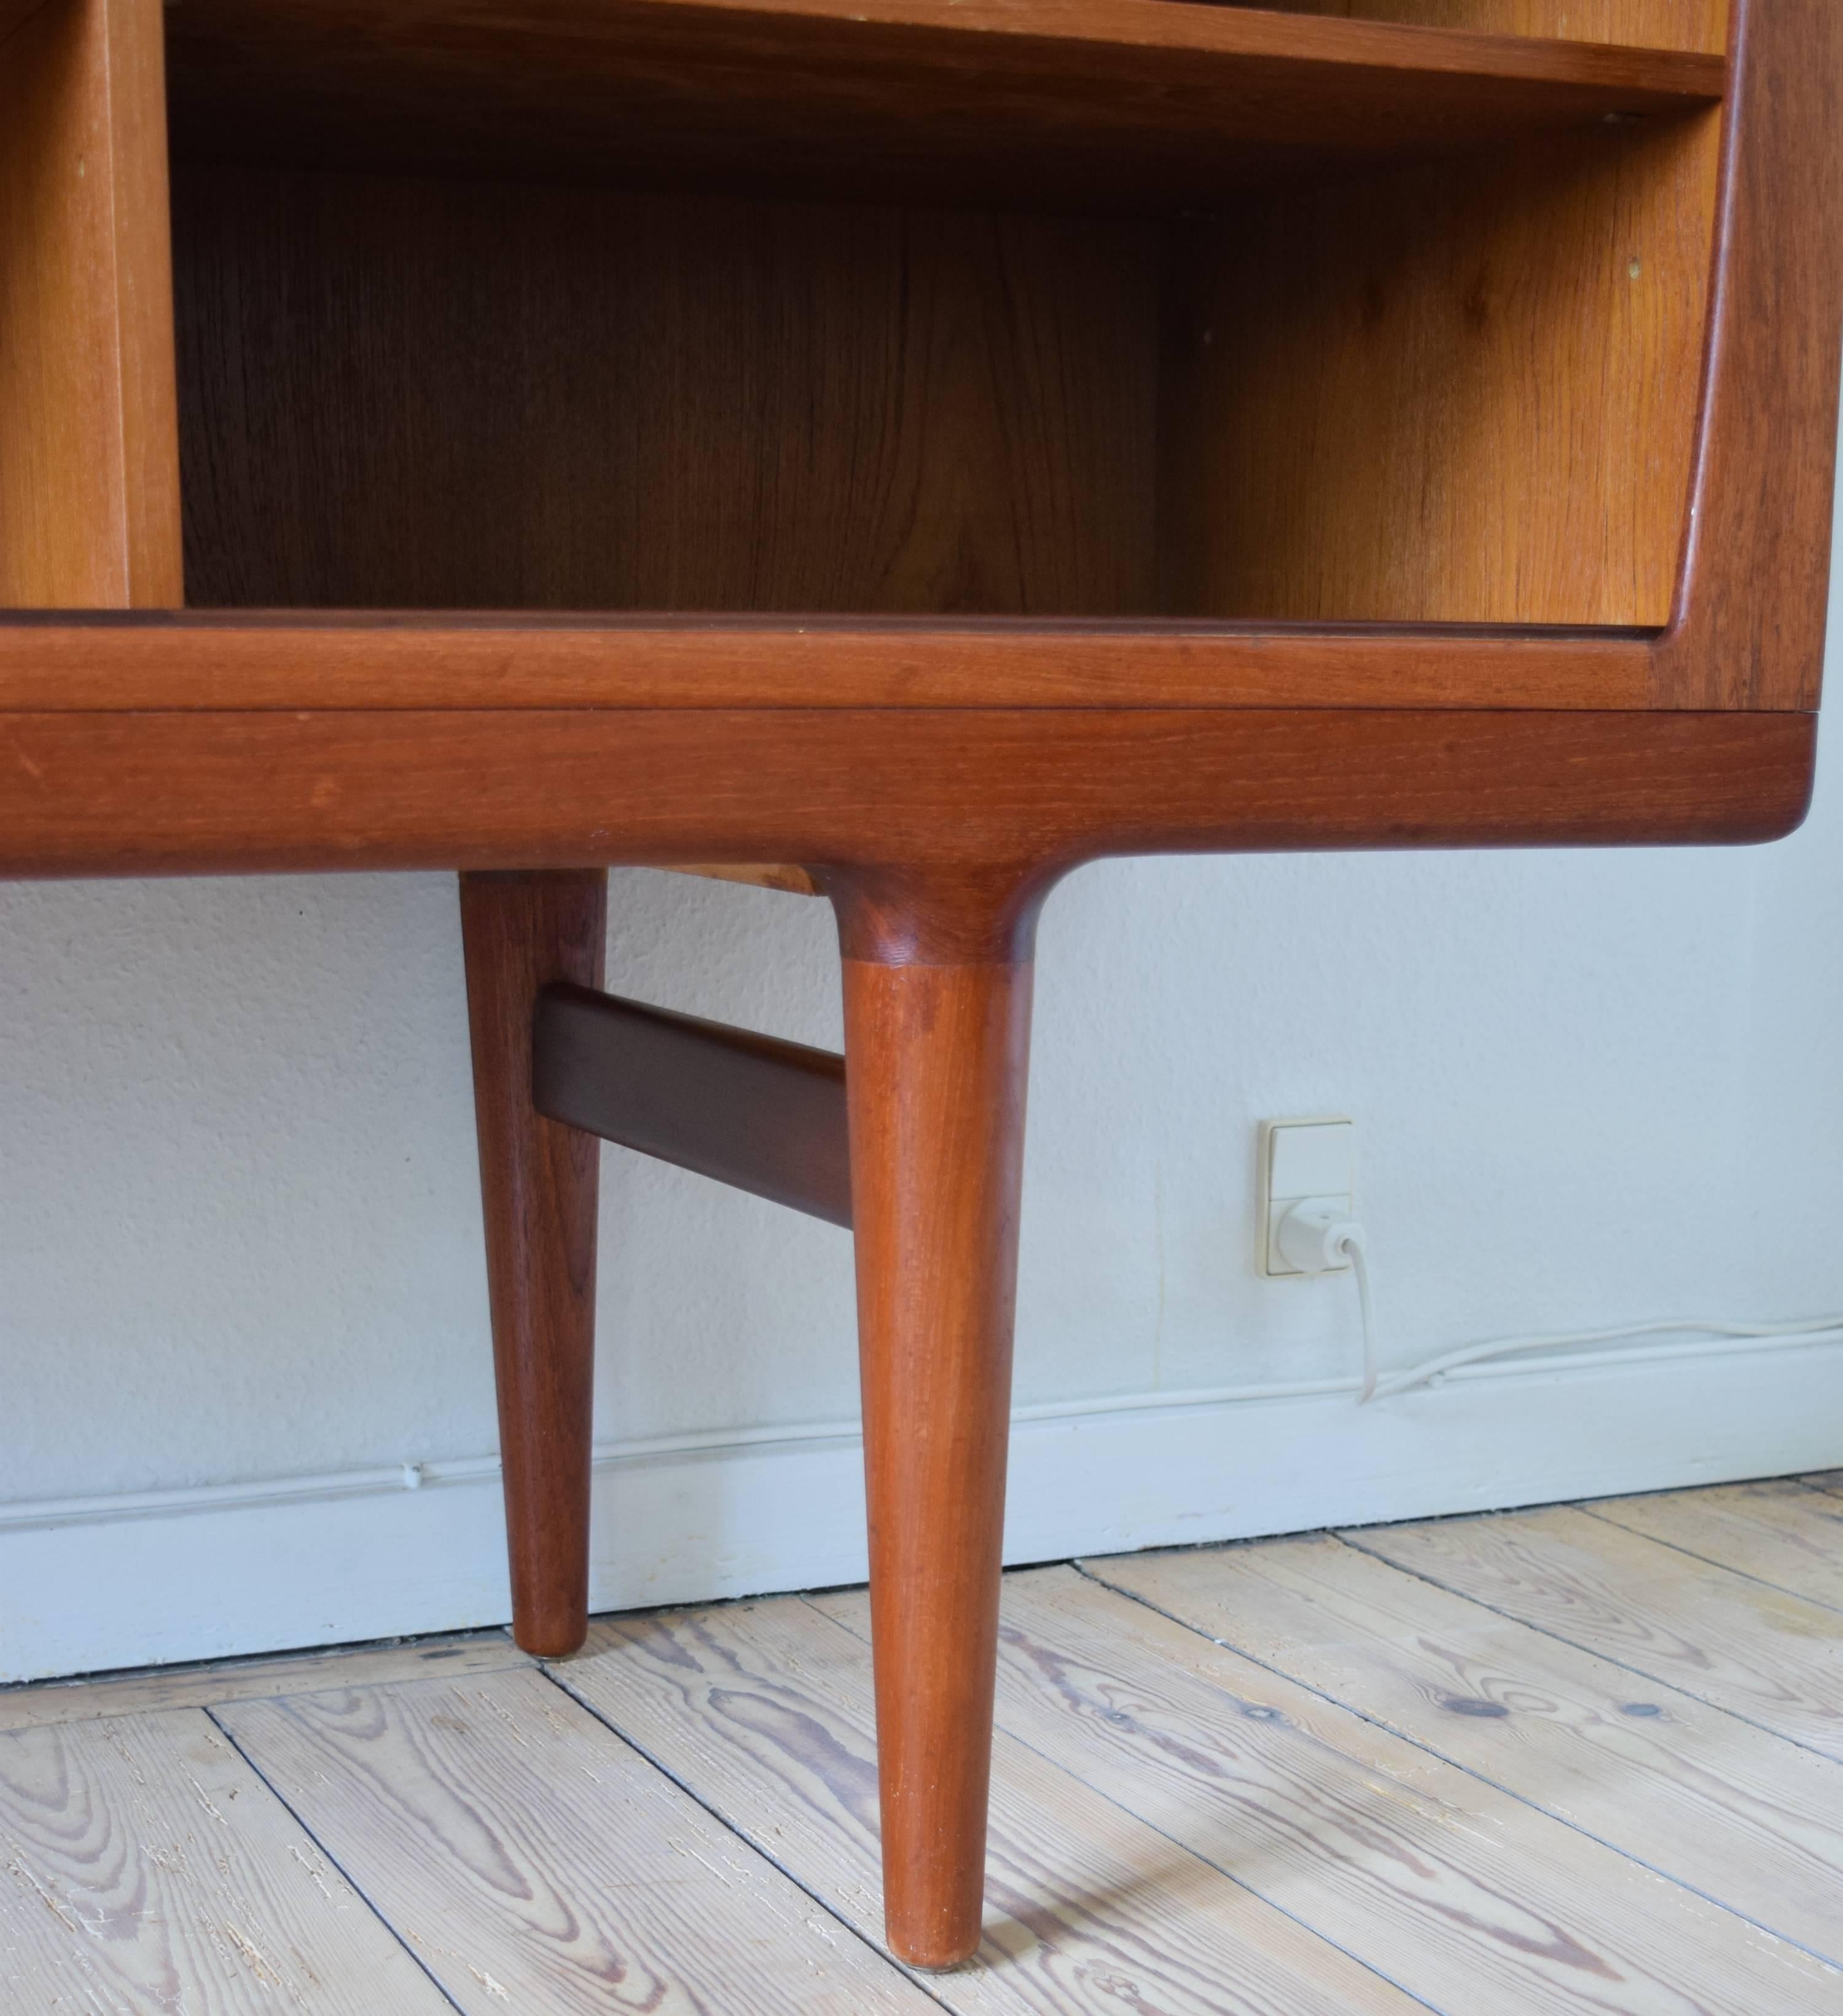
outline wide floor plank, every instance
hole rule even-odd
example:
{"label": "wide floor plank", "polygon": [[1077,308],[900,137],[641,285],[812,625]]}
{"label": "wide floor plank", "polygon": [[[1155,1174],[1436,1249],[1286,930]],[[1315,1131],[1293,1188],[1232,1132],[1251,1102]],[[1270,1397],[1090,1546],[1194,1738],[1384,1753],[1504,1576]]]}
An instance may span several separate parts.
{"label": "wide floor plank", "polygon": [[1067,1568],[1011,1576],[1001,1627],[999,1718],[1002,1727],[1436,2008],[1471,2015],[1761,2016],[1762,2010],[1837,2012],[1843,1979],[1834,1969],[1415,1746]]}
{"label": "wide floor plank", "polygon": [[1349,1543],[1437,1583],[1834,1759],[1843,1759],[1843,1615],[1676,1551],[1571,1507],[1350,1531]]}
{"label": "wide floor plank", "polygon": [[284,2011],[299,2016],[452,2016],[445,2000],[204,1713],[187,1711],[46,1726],[0,1734],[0,2008],[12,2016],[236,2016]]}
{"label": "wide floor plank", "polygon": [[1843,1962],[1843,1766],[1787,1744],[1732,1716],[1437,1587],[1326,1535],[1215,1548],[1116,1557],[1082,1564],[1089,1574],[1341,1703],[1834,1962]]}
{"label": "wide floor plank", "polygon": [[229,1705],[218,1715],[468,2016],[602,2016],[637,2011],[654,2016],[913,2016],[932,2006],[903,1975],[826,1917],[793,1884],[537,1671],[516,1671]]}
{"label": "wide floor plank", "polygon": [[0,1689],[0,1730],[193,1706],[206,1707],[241,1698],[278,1696],[326,1687],[347,1687],[438,1675],[449,1676],[534,1665],[502,1630],[429,1637],[396,1643],[178,1667],[91,1679],[42,1683]]}
{"label": "wide floor plank", "polygon": [[[927,1978],[936,2000],[965,2016],[1339,2016],[1414,2010],[1409,1998],[1155,1831],[1002,1733],[995,1747],[986,1934],[978,1958],[966,1969]],[[556,1675],[867,1937],[881,1938],[873,1715],[868,1646],[800,1599],[780,1599],[679,1615],[630,1617],[596,1626],[588,1655],[556,1668]]]}
{"label": "wide floor plank", "polygon": [[1595,1501],[1580,1509],[1626,1529],[1829,1607],[1843,1609],[1843,1500],[1791,1481],[1782,1480]]}

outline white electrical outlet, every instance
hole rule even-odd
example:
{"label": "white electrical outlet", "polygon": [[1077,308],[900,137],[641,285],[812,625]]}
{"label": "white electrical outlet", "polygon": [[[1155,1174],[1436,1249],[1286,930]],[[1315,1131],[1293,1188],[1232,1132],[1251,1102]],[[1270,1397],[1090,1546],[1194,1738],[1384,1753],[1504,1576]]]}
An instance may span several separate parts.
{"label": "white electrical outlet", "polygon": [[1291,1206],[1307,1198],[1341,1201],[1344,1216],[1354,1216],[1355,1125],[1348,1118],[1327,1116],[1263,1121],[1260,1126],[1258,1181],[1259,1215],[1258,1257],[1262,1273],[1270,1276],[1299,1277],[1301,1270],[1287,1262],[1277,1244],[1278,1228]]}

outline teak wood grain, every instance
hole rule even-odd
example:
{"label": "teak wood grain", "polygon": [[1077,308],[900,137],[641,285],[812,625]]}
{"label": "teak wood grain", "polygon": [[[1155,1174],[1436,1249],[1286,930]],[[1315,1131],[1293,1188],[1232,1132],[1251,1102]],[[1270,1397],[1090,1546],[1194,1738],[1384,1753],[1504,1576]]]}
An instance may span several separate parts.
{"label": "teak wood grain", "polygon": [[595,1137],[545,1117],[533,1104],[533,1009],[541,989],[559,981],[597,988],[603,980],[607,901],[604,870],[548,874],[509,873],[463,875],[460,894],[487,1258],[517,1642],[529,1653],[553,1654],[571,1651],[581,1643],[587,1618],[599,1146]]}
{"label": "teak wood grain", "polygon": [[[1843,1645],[1843,1614],[1689,1557],[1577,1510],[1563,1508],[1525,1516],[1514,1530],[1496,1517],[1348,1533],[1351,1544],[1647,1677],[1655,1679],[1830,1759],[1843,1762],[1843,1693],[1837,1682]],[[1673,1600],[1693,1583],[1697,1593],[1692,1618],[1686,1622],[1673,1611]]]}
{"label": "teak wood grain", "polygon": [[1793,18],[1780,0],[1734,0],[1736,31],[1719,217],[1719,244],[1683,571],[1672,625],[1656,661],[1654,697],[1684,705],[1817,705],[1827,614],[1828,551],[1823,529],[1835,493],[1835,457],[1784,451],[1788,443],[1833,440],[1838,415],[1837,272],[1843,269],[1843,149],[1814,147],[1804,175],[1783,181],[1756,135],[1836,132],[1843,117],[1843,10],[1820,4]]}
{"label": "teak wood grain", "polygon": [[876,892],[848,883],[839,891],[859,1345],[876,1664],[886,1921],[893,1949],[922,1966],[951,1966],[974,1950],[980,1935],[1032,977],[1027,923],[1001,910],[990,920],[997,942],[974,952],[916,926],[935,890],[888,914]]}
{"label": "teak wood grain", "polygon": [[172,23],[175,135],[182,153],[452,169],[485,160],[509,172],[667,175],[682,183],[833,192],[844,171],[859,192],[930,191],[959,200],[1000,186],[1029,203],[1139,209],[1149,202],[1217,203],[1234,191],[1331,160],[1346,166],[1416,152],[1460,150],[1514,133],[1616,114],[1664,113],[1721,95],[1720,54],[1450,32],[1149,0],[615,0],[589,10],[569,0],[455,0],[407,16],[381,15],[354,0],[189,0]]}
{"label": "teak wood grain", "polygon": [[[844,949],[891,1939],[912,1963],[952,1961],[977,1939],[1032,913],[1059,876],[1102,855],[1150,851],[1761,841],[1797,823],[1811,783],[1843,324],[1843,12],[1830,0],[1734,0],[1726,60],[1708,0],[1582,0],[1577,41],[1558,0],[1376,0],[1388,20],[1118,0],[455,0],[382,11],[347,0],[185,0],[170,25],[178,257],[170,305],[160,11],[151,0],[54,0],[0,16],[0,873],[49,875],[437,867],[466,870],[463,904],[519,1637],[552,1652],[581,1636],[585,1564],[596,1149],[533,1107],[531,1012],[550,980],[596,984],[607,865],[801,862],[833,899]],[[1316,1845],[1375,1964],[1431,2000],[1463,1996],[1450,1914],[1485,1928],[1504,2007],[1741,2010],[1762,1953],[1781,2007],[1819,2007],[1820,1975],[1673,1891],[1636,1895],[1594,1844],[1552,1822],[1528,1897],[1444,1856],[1440,1809],[1389,1803],[1431,1765],[1283,1683],[1252,1804],[1289,1910]],[[1226,1868],[1243,1849],[1233,1777],[1177,1764],[1094,1706],[1132,1683],[1075,1674],[1092,1585],[1034,1584],[1042,1617],[1006,1656],[1033,1739],[1103,1760],[1110,1792]],[[1811,1651],[1838,1615],[1740,1578],[1697,1690],[1834,1750]],[[448,1754],[434,1711],[359,1740],[328,1710],[221,1710],[286,1734],[326,1785],[383,1756],[416,1801],[463,1765],[542,1809],[499,1738]],[[536,1899],[487,1818],[466,1834],[487,1892]],[[1197,1752],[1226,1654],[1169,1712]],[[145,612],[179,595],[174,514],[182,474],[194,611]],[[517,1720],[542,1683],[517,1672],[480,1683]],[[1579,1514],[1608,1546],[1689,1558]],[[1671,1928],[1691,1921],[1708,1950],[1694,1982]]]}
{"label": "teak wood grain", "polygon": [[[1118,2016],[1124,2006],[1170,2016],[1406,2016],[1413,1999],[1095,1791],[1002,1731],[995,1744],[986,1928],[973,1965],[930,1978],[930,1993],[959,2016]],[[673,1774],[864,1938],[881,1938],[877,1766],[870,1660],[866,1640],[796,1598],[596,1622],[585,1657],[553,1669],[552,1676]]]}
{"label": "teak wood grain", "polygon": [[787,204],[453,180],[245,171],[182,168],[175,195],[189,593],[196,605],[1112,615],[1153,607],[1156,244],[1122,223],[844,205]]}
{"label": "teak wood grain", "polygon": [[[1223,1548],[1091,1560],[1085,1573],[1384,1726],[1833,1963],[1843,1964],[1843,1766],[1799,1749],[1688,1696],[1491,1611],[1326,1536]],[[1674,1507],[1664,1500],[1636,1500],[1668,1525]]]}
{"label": "teak wood grain", "polygon": [[852,1214],[844,1060],[837,1054],[683,1015],[577,986],[555,985],[539,991],[533,1021],[532,1103],[546,1118],[848,1228]]}
{"label": "teak wood grain", "polygon": [[682,862],[672,864],[671,872],[808,897],[818,896],[823,893],[808,871],[793,864],[721,864]]}
{"label": "teak wood grain", "polygon": [[1725,133],[1717,267],[1704,355],[1708,392],[1694,453],[1696,527],[1668,626],[1660,636],[1468,634],[1265,625],[1191,635],[1156,626],[1106,635],[1066,628],[965,639],[949,626],[902,634],[753,632],[747,626],[494,621],[483,638],[469,625],[342,618],[319,625],[204,617],[174,628],[0,625],[0,696],[9,704],[167,708],[244,704],[319,707],[362,692],[366,704],[388,704],[398,668],[431,693],[452,674],[451,705],[571,692],[653,701],[675,686],[698,703],[801,700],[823,692],[854,700],[1038,699],[1335,705],[1364,702],[1494,707],[1809,707],[1817,692],[1832,473],[1828,454],[1783,455],[1780,441],[1830,437],[1835,413],[1842,210],[1833,146],[1838,15],[1813,0],[1738,13],[1734,90]]}
{"label": "teak wood grain", "polygon": [[[1560,1823],[1534,1818],[1520,1802],[1283,1678],[1064,1568],[1007,1578],[998,1698],[999,1725],[1436,2009],[1602,2015],[1694,2010],[1701,2016],[1759,2016],[1762,1979],[1776,2008],[1829,2011],[1835,2007],[1838,1971]],[[861,1596],[819,1599],[834,1614],[862,1615]]]}
{"label": "teak wood grain", "polygon": [[1107,853],[1767,840],[1795,827],[1809,801],[1815,720],[1801,714],[1553,712],[1368,711],[631,710],[0,715],[0,758],[12,786],[0,798],[0,873],[113,875],[256,869],[667,865],[700,852],[812,863],[1030,864],[1049,874]]}
{"label": "teak wood grain", "polygon": [[1504,153],[1460,179],[1444,164],[1272,195],[1236,219],[1152,231],[1120,223],[657,197],[397,178],[184,171],[176,188],[182,433],[190,597],[195,606],[913,612],[1662,626],[1669,617],[1681,555],[1712,250],[1719,124],[1713,117],[1637,131],[1604,126]]}
{"label": "teak wood grain", "polygon": [[1647,632],[1210,622],[744,615],[424,615],[201,610],[181,620],[0,621],[0,713],[236,712],[649,707],[1014,707],[1491,708],[1551,711],[1643,711],[1656,682],[1660,643]]}
{"label": "teak wood grain", "polygon": [[160,0],[50,0],[0,13],[0,608],[177,607],[182,599]]}
{"label": "teak wood grain", "polygon": [[1535,36],[1719,52],[1726,47],[1730,0],[1264,0],[1276,10],[1492,34]]}
{"label": "teak wood grain", "polygon": [[5,43],[47,0],[0,0],[0,43]]}
{"label": "teak wood grain", "polygon": [[920,2016],[934,2005],[885,1960],[826,1922],[801,1889],[742,1845],[684,1791],[534,1671],[230,1705],[219,1716],[313,1830],[316,1838],[382,1909],[464,2016],[606,2016],[608,2011],[758,2012],[766,2016]]}
{"label": "teak wood grain", "polygon": [[54,2016],[61,2011],[108,2011],[110,2016],[271,2016],[279,2007],[312,2011],[312,2016],[442,2016],[451,2007],[349,1882],[203,1712],[189,1710],[26,1729],[0,1735],[0,2003],[14,2016]]}
{"label": "teak wood grain", "polygon": [[1664,626],[1671,616],[1680,567],[1709,292],[1721,123],[1713,114],[1636,129],[1604,124],[1496,152],[1457,174],[1444,161],[1354,179],[1288,184],[1236,219],[1182,227],[1165,312],[1164,397],[1186,423],[1167,432],[1161,561],[1168,607],[1236,618]]}

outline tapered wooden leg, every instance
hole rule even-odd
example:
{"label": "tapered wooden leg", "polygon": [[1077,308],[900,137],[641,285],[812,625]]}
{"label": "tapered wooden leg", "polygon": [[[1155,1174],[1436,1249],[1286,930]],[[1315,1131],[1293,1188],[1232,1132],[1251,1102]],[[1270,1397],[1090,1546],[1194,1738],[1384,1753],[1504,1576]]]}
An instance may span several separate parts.
{"label": "tapered wooden leg", "polygon": [[856,956],[848,931],[844,971],[848,1080],[864,1414],[887,1935],[893,1951],[913,1964],[945,1967],[969,1956],[980,1939],[1009,1415],[1017,1224],[1031,978],[1028,959],[999,954],[931,963]]}
{"label": "tapered wooden leg", "polygon": [[602,986],[607,898],[605,873],[463,873],[460,892],[515,1633],[520,1646],[535,1654],[562,1656],[580,1647],[586,1633],[599,1141],[540,1116],[532,1107],[531,1029],[538,990],[556,980]]}

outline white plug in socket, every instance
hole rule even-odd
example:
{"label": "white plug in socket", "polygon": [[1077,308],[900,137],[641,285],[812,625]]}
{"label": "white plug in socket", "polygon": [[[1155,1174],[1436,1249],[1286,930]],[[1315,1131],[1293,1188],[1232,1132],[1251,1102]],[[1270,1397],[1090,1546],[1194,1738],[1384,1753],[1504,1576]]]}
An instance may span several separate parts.
{"label": "white plug in socket", "polygon": [[1355,1125],[1348,1118],[1329,1117],[1265,1121],[1261,1126],[1259,1147],[1259,1261],[1267,1276],[1294,1277],[1342,1269],[1351,1264],[1334,1236],[1354,1219]]}
{"label": "white plug in socket", "polygon": [[1307,1198],[1286,1208],[1275,1237],[1282,1258],[1291,1269],[1303,1274],[1315,1275],[1342,1270],[1351,1265],[1350,1241],[1361,1237],[1361,1228],[1351,1216],[1347,1197]]}

